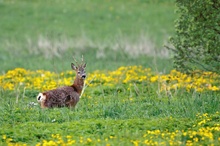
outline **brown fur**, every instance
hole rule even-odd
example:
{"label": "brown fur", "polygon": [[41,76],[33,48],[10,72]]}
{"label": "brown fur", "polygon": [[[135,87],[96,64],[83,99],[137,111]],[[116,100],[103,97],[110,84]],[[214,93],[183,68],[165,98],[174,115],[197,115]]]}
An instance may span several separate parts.
{"label": "brown fur", "polygon": [[45,92],[42,94],[46,96],[46,98],[42,103],[41,101],[41,106],[42,108],[46,107],[50,108],[55,107],[66,107],[64,106],[70,107],[74,107],[77,103],[79,101],[79,97],[80,95],[73,87],[69,86],[66,86]]}
{"label": "brown fur", "polygon": [[85,71],[86,64],[76,66],[73,64],[71,64],[72,68],[72,69],[76,71],[76,77],[73,84],[70,86],[59,87],[59,88],[51,90],[41,93],[37,96],[37,99],[40,104],[42,108],[46,108],[61,107],[76,107],[74,106],[78,103],[84,84],[84,80],[86,76]]}

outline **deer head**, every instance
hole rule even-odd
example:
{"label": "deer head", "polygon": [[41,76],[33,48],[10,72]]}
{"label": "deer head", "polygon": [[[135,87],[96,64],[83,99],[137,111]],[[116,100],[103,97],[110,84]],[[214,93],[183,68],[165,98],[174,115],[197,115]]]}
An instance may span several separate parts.
{"label": "deer head", "polygon": [[76,71],[76,78],[79,79],[85,80],[86,76],[85,67],[86,69],[86,63],[84,63],[83,59],[83,55],[82,58],[82,63],[81,64],[77,64],[79,63],[74,59],[77,65],[77,66],[73,63],[71,63],[71,65],[72,69]]}

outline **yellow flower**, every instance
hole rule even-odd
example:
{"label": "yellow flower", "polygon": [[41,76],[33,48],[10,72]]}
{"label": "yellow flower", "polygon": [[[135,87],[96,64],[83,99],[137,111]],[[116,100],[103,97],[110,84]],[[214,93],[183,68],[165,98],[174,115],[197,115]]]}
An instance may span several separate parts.
{"label": "yellow flower", "polygon": [[139,142],[138,140],[134,140],[130,141],[135,145],[133,146],[138,146]]}
{"label": "yellow flower", "polygon": [[[101,84],[105,86],[113,87],[117,84],[123,83],[126,84],[134,82],[149,82],[153,84],[158,81],[161,86],[161,91],[168,90],[172,91],[173,89],[176,90],[180,88],[186,89],[188,92],[193,90],[198,92],[202,92],[206,90],[215,91],[219,91],[220,89],[219,85],[217,81],[220,75],[209,72],[201,72],[200,75],[195,72],[193,76],[182,73],[175,70],[171,70],[169,74],[162,74],[159,76],[151,71],[152,70],[148,68],[144,68],[141,66],[120,66],[117,70],[111,71],[106,71],[108,72],[98,70],[88,74],[88,78],[86,79],[86,83],[89,87],[93,87],[98,86]],[[50,90],[58,87],[64,85],[71,85],[73,81],[74,75],[72,71],[67,71],[57,74],[53,72],[41,70],[33,71],[26,70],[22,68],[15,68],[14,70],[10,70],[5,74],[0,76],[0,87],[6,90],[14,90],[21,87],[23,88],[41,90]],[[128,88],[132,89],[130,86]]]}
{"label": "yellow flower", "polygon": [[38,143],[34,146],[41,146],[41,143]]}
{"label": "yellow flower", "polygon": [[71,139],[73,137],[68,135],[66,137],[67,139]]}
{"label": "yellow flower", "polygon": [[5,135],[3,135],[2,138],[4,140],[6,140],[7,136]]}
{"label": "yellow flower", "polygon": [[154,76],[149,79],[151,80],[149,81],[154,82],[158,80],[158,76]]}
{"label": "yellow flower", "polygon": [[87,142],[90,143],[92,142],[92,139],[91,138],[87,138]]}

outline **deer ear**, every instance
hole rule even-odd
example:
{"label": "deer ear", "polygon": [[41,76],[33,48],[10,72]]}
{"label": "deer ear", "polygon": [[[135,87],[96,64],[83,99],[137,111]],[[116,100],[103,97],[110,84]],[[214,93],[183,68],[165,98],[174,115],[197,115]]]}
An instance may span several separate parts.
{"label": "deer ear", "polygon": [[77,67],[72,63],[71,62],[71,67],[73,70],[77,70]]}
{"label": "deer ear", "polygon": [[83,67],[86,68],[86,63],[84,63]]}

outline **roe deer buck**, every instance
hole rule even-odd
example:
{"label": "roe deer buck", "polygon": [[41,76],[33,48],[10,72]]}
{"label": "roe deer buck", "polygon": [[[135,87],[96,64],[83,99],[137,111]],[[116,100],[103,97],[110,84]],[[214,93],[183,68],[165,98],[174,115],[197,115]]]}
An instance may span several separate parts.
{"label": "roe deer buck", "polygon": [[37,99],[37,100],[40,104],[42,108],[64,107],[76,107],[74,106],[78,103],[79,99],[80,96],[84,86],[84,81],[86,77],[85,66],[86,68],[86,63],[84,63],[83,59],[83,55],[82,57],[82,63],[80,64],[79,65],[75,59],[74,59],[77,65],[77,66],[72,63],[71,64],[72,69],[76,71],[76,76],[73,84],[69,86],[65,86],[61,87],[41,93],[38,94]]}

